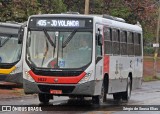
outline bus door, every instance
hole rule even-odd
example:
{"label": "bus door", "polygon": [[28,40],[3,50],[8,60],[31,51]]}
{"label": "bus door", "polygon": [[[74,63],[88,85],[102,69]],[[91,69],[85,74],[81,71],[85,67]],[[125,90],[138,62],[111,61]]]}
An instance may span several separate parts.
{"label": "bus door", "polygon": [[95,65],[96,73],[95,79],[98,80],[102,80],[103,78],[103,64],[102,49],[102,38],[103,26],[101,25],[96,24],[96,30],[95,28],[96,34],[96,44],[95,49],[96,47],[95,51],[96,49],[96,60],[95,58],[96,62],[95,60],[96,66]]}

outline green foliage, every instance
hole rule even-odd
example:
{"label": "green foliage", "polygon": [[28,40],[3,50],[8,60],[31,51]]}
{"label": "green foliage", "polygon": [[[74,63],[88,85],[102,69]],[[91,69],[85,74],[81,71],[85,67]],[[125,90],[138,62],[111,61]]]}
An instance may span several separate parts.
{"label": "green foliage", "polygon": [[[1,3],[0,8],[0,20],[3,21],[9,20],[11,17],[10,18],[11,12],[10,4],[7,5],[5,4],[2,5],[2,1]],[[4,6],[3,7],[3,5],[4,5]]]}
{"label": "green foliage", "polygon": [[84,13],[84,11],[85,1],[83,0],[63,0],[63,2],[66,6],[66,11],[78,12],[82,14]]}
{"label": "green foliage", "polygon": [[91,10],[93,13],[98,14],[103,14],[104,4],[103,0],[95,0],[94,2],[94,6]]}
{"label": "green foliage", "polygon": [[144,34],[143,38],[144,36],[145,40],[146,43],[150,42],[154,42],[155,38],[154,40],[155,36],[155,33],[151,32],[153,31],[143,29]]}
{"label": "green foliage", "polygon": [[43,0],[43,2],[40,2],[40,0],[23,0],[15,1],[17,0],[12,0],[10,3],[6,4],[2,4],[2,2],[0,2],[0,12],[1,10],[0,17],[0,21],[13,21],[22,22],[27,21],[28,17],[31,15],[35,15],[41,13],[59,13],[64,12],[66,11],[66,7],[62,0]]}
{"label": "green foliage", "polygon": [[124,19],[128,18],[128,16],[132,13],[130,13],[128,8],[126,7],[121,7],[119,8],[115,8],[110,10],[110,14],[114,16],[124,18]]}
{"label": "green foliage", "polygon": [[37,6],[37,1],[35,0],[21,0],[17,1],[12,1],[8,4],[6,6],[2,6],[3,11],[2,11],[0,20],[3,21],[13,21],[22,22],[27,20],[28,18],[28,16],[32,15],[37,13],[38,5]]}
{"label": "green foliage", "polygon": [[152,76],[145,76],[147,77],[143,77],[143,81],[146,82],[153,81],[157,80]]}
{"label": "green foliage", "polygon": [[152,47],[146,47],[145,45],[144,50],[144,55],[153,55],[154,53],[154,48]]}
{"label": "green foliage", "polygon": [[54,14],[52,13],[57,13],[66,12],[66,7],[62,0],[44,0],[42,4],[40,4],[40,9],[41,13],[48,14],[46,13]]}
{"label": "green foliage", "polygon": [[[157,5],[154,4],[158,3],[154,0],[140,0],[142,1],[134,0],[90,0],[90,14],[107,14],[118,17],[123,18],[128,22],[134,24],[138,21],[140,22],[143,28],[144,38],[145,43],[152,42],[154,41],[156,31],[157,17],[157,13],[158,9]],[[43,14],[50,14],[59,13],[63,12],[70,11],[78,12],[82,14],[84,13],[85,1],[86,0],[7,0],[7,2],[3,2],[6,0],[0,0],[0,21],[4,22],[5,21],[15,21],[22,22],[27,21],[27,20],[30,15]],[[141,9],[143,10],[138,10]]]}
{"label": "green foliage", "polygon": [[14,7],[12,7],[13,15],[14,19],[16,19],[16,21],[20,21],[20,22],[29,19],[27,18],[31,15],[37,14],[38,8],[38,2],[35,0],[22,0],[24,1],[20,1],[17,5],[16,3],[12,3]]}

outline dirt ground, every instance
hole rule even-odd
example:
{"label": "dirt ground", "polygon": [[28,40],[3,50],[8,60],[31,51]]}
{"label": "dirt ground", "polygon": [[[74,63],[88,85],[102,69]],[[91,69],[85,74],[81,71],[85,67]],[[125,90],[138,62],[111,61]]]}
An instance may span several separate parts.
{"label": "dirt ground", "polygon": [[155,77],[156,75],[159,76],[160,74],[160,58],[157,59],[156,63],[155,65],[155,61],[153,57],[144,57],[143,65],[144,63],[143,68],[143,75],[144,79],[146,77]]}

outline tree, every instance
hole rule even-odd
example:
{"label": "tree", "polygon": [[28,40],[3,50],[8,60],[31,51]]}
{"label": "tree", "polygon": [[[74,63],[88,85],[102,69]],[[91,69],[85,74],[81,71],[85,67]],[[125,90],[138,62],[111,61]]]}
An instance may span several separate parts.
{"label": "tree", "polygon": [[141,23],[143,28],[145,41],[148,42],[152,41],[152,43],[154,39],[153,39],[155,36],[156,30],[155,30],[157,22],[157,16],[158,18],[157,13],[158,9],[157,5],[157,1],[153,0],[125,0],[125,4],[128,6],[129,10],[131,13],[127,19],[128,22],[132,23],[136,23],[138,21]]}
{"label": "tree", "polygon": [[40,12],[43,13],[48,14],[59,13],[66,12],[66,6],[63,2],[62,0],[43,0],[39,1],[40,4],[38,5],[40,5],[39,9],[40,7]]}
{"label": "tree", "polygon": [[129,16],[131,12],[130,12],[128,7],[126,5],[124,1],[125,0],[112,0],[112,2],[110,4],[110,8],[108,9],[108,13],[111,15],[118,17],[123,18],[126,20]]}
{"label": "tree", "polygon": [[11,1],[9,1],[1,0],[0,3],[0,21],[3,21],[10,20],[10,17],[12,12],[10,6],[9,8]]}
{"label": "tree", "polygon": [[[136,24],[138,20],[142,25],[144,31],[144,35],[145,41],[153,41],[154,36],[155,38],[157,20],[158,14],[158,9],[157,0],[90,0],[90,9],[89,13],[92,14],[98,14],[102,15],[103,14],[107,14],[118,17],[123,18],[129,23]],[[22,22],[27,21],[28,17],[31,15],[42,13],[42,14],[55,13],[59,13],[69,11],[78,12],[82,14],[84,13],[85,0],[0,0],[0,21],[10,21],[14,20],[15,21]]]}
{"label": "tree", "polygon": [[84,14],[84,9],[85,5],[84,7],[85,1],[86,0],[63,0],[63,1],[66,6],[66,11],[77,12],[82,13],[80,14]]}
{"label": "tree", "polygon": [[0,12],[1,12],[0,14],[1,18],[0,16],[0,21],[13,21],[22,22],[27,21],[29,16],[31,15],[35,15],[41,13],[57,13],[66,12],[66,7],[62,0],[10,0],[10,1],[6,3],[2,2],[5,0],[1,1],[0,2]]}
{"label": "tree", "polygon": [[27,20],[30,15],[37,14],[38,8],[38,4],[37,0],[13,0],[11,1],[7,4],[1,6],[2,11],[1,15],[1,19],[0,20],[3,21],[15,21],[20,22],[27,21]]}

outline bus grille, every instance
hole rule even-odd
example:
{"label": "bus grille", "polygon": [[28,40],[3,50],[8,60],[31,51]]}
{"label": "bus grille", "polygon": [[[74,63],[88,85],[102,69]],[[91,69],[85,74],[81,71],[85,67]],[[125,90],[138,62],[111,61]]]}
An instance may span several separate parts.
{"label": "bus grille", "polygon": [[50,93],[51,88],[53,90],[62,90],[62,93],[67,94],[68,93],[72,93],[73,89],[74,91],[75,86],[64,86],[60,85],[62,86],[54,85],[38,85],[38,86],[40,90],[40,91],[48,93]]}
{"label": "bus grille", "polygon": [[50,76],[64,76],[68,77],[73,76],[78,76],[82,73],[84,72],[82,71],[39,71],[41,70],[38,71],[34,70],[33,72],[37,75]]}

